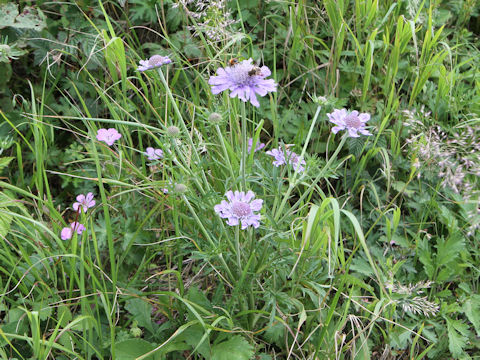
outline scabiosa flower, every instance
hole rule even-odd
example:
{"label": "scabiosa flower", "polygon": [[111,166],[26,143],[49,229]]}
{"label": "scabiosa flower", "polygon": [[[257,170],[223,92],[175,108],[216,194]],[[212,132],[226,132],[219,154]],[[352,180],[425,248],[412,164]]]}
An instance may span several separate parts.
{"label": "scabiosa flower", "polygon": [[167,56],[153,55],[147,60],[139,60],[140,66],[136,69],[141,72],[153,69],[161,66],[167,64],[171,63],[171,59]]}
{"label": "scabiosa flower", "polygon": [[146,150],[145,154],[147,155],[148,160],[152,160],[150,161],[157,160],[163,158],[163,151],[160,149],[155,149],[151,147],[147,147]]}
{"label": "scabiosa flower", "polygon": [[96,202],[95,202],[93,193],[91,192],[90,192],[85,195],[81,194],[76,197],[77,202],[75,202],[72,206],[74,210],[78,212],[80,207],[80,209],[85,213],[87,212],[88,208],[95,206]]}
{"label": "scabiosa flower", "polygon": [[[255,148],[254,152],[256,152],[264,148],[265,146],[265,144],[263,143],[257,143]],[[249,138],[248,141],[248,153],[250,153],[252,148],[253,142],[253,138]]]}
{"label": "scabiosa flower", "polygon": [[237,97],[245,102],[250,101],[253,106],[260,107],[256,95],[257,94],[263,97],[269,92],[276,91],[277,85],[273,79],[264,79],[272,74],[267,66],[258,67],[252,63],[252,58],[241,62],[233,66],[217,69],[217,76],[211,76],[208,83],[212,86],[212,94],[218,94],[228,89],[230,90],[230,97]]}
{"label": "scabiosa flower", "polygon": [[360,113],[357,111],[353,111],[349,113],[345,108],[340,110],[336,109],[331,113],[327,114],[329,121],[336,125],[336,126],[332,128],[332,132],[335,134],[339,131],[343,130],[347,130],[350,137],[359,137],[359,133],[363,135],[372,135],[365,127],[365,123],[370,119],[370,115],[367,113]]}
{"label": "scabiosa flower", "polygon": [[285,150],[281,147],[272,150],[265,153],[275,158],[272,164],[278,167],[285,164],[291,164],[295,171],[299,172],[303,172],[305,169],[304,165],[306,165],[305,159],[300,161],[299,156],[294,152],[290,150],[286,149]]}
{"label": "scabiosa flower", "polygon": [[102,141],[104,141],[107,145],[112,146],[116,140],[119,140],[122,136],[117,130],[113,128],[108,128],[110,129],[99,129],[97,132],[97,137],[96,135],[97,140]]}
{"label": "scabiosa flower", "polygon": [[260,199],[255,199],[255,194],[251,191],[246,192],[232,191],[228,191],[225,195],[229,201],[222,200],[220,204],[214,206],[214,211],[222,218],[227,218],[227,225],[234,226],[241,224],[241,230],[245,229],[249,226],[252,226],[257,229],[259,226],[260,215],[255,213],[261,210],[264,201]]}
{"label": "scabiosa flower", "polygon": [[85,229],[84,225],[77,222],[72,222],[69,227],[64,227],[61,232],[61,239],[63,240],[67,240],[72,238],[74,231],[76,231],[78,235],[81,235]]}

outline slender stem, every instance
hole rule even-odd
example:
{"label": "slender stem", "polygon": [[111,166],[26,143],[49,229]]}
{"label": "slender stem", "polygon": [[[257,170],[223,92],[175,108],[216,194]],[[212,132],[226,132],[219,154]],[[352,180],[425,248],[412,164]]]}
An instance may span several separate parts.
{"label": "slender stem", "polygon": [[[274,219],[277,221],[282,212],[285,205],[289,198],[292,191],[296,184],[298,172],[294,168],[294,174],[292,179],[289,184],[289,187],[275,215]],[[299,163],[301,162],[305,153],[312,134],[314,128],[320,114],[321,106],[318,106],[310,127],[302,152],[299,159]]]}
{"label": "slender stem", "polygon": [[[161,80],[165,88],[165,90],[170,100],[175,113],[180,121],[180,125],[182,129],[185,133],[185,135],[190,146],[192,152],[195,158],[196,163],[197,167],[201,161],[195,148],[193,141],[187,128],[182,115],[178,107],[166,80],[160,67],[158,71]],[[209,188],[209,184],[206,178],[204,171],[201,171],[202,177],[205,185]]]}
{"label": "slender stem", "polygon": [[243,273],[242,272],[241,258],[240,247],[240,227],[239,225],[235,227],[235,243],[236,251],[237,265],[239,270],[239,274]]}
{"label": "slender stem", "polygon": [[246,170],[247,148],[247,126],[246,111],[245,106],[246,108],[245,102],[242,102],[241,105],[242,131],[242,154],[241,169],[242,187],[245,192],[247,190],[246,183]]}
{"label": "slender stem", "polygon": [[[314,180],[310,185],[309,189],[313,189],[318,182],[324,175],[331,165],[332,162],[336,159],[338,154],[342,148],[347,138],[347,135],[344,135],[342,138],[340,143],[336,149],[333,155],[329,159],[326,165],[322,168],[317,176]],[[309,195],[310,191],[305,191],[300,197],[295,204],[291,207],[291,211],[293,211],[298,205],[304,199]],[[278,221],[278,217],[274,220]],[[285,215],[281,220],[286,217]],[[281,214],[279,211],[278,215]],[[292,188],[293,190],[293,185]]]}
{"label": "slender stem", "polygon": [[231,176],[232,176],[232,181],[234,181],[235,177],[233,170],[227,150],[225,146],[224,138],[220,128],[218,125],[215,125],[216,130],[218,135],[220,139],[221,144],[225,159],[229,168]]}

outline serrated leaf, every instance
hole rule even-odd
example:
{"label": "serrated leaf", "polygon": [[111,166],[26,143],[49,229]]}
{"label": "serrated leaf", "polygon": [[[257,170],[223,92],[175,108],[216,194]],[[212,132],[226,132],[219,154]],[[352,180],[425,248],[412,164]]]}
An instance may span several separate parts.
{"label": "serrated leaf", "polygon": [[454,357],[458,357],[462,355],[464,351],[463,350],[466,345],[468,339],[456,330],[460,327],[463,331],[462,325],[466,325],[461,323],[461,322],[457,320],[447,319],[447,324],[449,344],[449,349]]}
{"label": "serrated leaf", "polygon": [[465,247],[462,234],[458,231],[453,233],[445,240],[439,238],[436,245],[437,251],[437,256],[436,258],[438,268],[443,265],[446,265],[454,261],[459,254]]}
{"label": "serrated leaf", "polygon": [[212,347],[212,360],[249,360],[254,354],[253,350],[253,346],[240,335],[235,335],[228,340],[216,345]]}

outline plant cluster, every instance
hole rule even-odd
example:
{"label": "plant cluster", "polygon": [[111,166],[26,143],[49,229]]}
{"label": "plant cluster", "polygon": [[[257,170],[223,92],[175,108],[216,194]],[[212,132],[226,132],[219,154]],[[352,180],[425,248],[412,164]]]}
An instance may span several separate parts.
{"label": "plant cluster", "polygon": [[350,0],[295,1],[227,0],[91,0],[54,2],[0,1],[0,88],[0,357],[7,359],[208,359],[212,360],[287,359],[474,359],[480,351],[479,245],[480,241],[480,150],[478,122],[480,98],[478,71],[480,26],[476,1]]}

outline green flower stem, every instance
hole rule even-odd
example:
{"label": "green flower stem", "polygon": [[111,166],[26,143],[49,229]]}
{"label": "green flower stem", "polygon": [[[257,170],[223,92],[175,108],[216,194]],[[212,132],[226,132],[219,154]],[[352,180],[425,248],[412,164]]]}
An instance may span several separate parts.
{"label": "green flower stem", "polygon": [[239,274],[241,273],[242,267],[241,261],[240,236],[240,225],[235,227],[235,242],[237,266],[238,266]]}
{"label": "green flower stem", "polygon": [[242,189],[247,192],[246,181],[246,170],[247,148],[247,126],[246,111],[246,107],[245,102],[242,101],[241,106],[241,113],[242,125],[241,123],[242,129],[242,152],[241,169]]}
{"label": "green flower stem", "polygon": [[221,144],[225,159],[229,168],[231,176],[232,176],[232,181],[234,181],[235,177],[233,170],[227,150],[225,146],[224,138],[220,128],[218,125],[215,125],[216,130],[218,135],[220,139]]}
{"label": "green flower stem", "polygon": [[[160,67],[158,70],[158,72],[161,80],[165,88],[165,90],[170,100],[175,113],[180,121],[180,125],[182,129],[185,133],[185,135],[190,146],[196,162],[198,166],[201,162],[200,158],[195,148],[193,141],[187,128],[182,115],[178,107],[166,80]],[[206,187],[208,188],[209,184],[203,171],[201,171],[202,176],[202,180],[204,181]]]}

